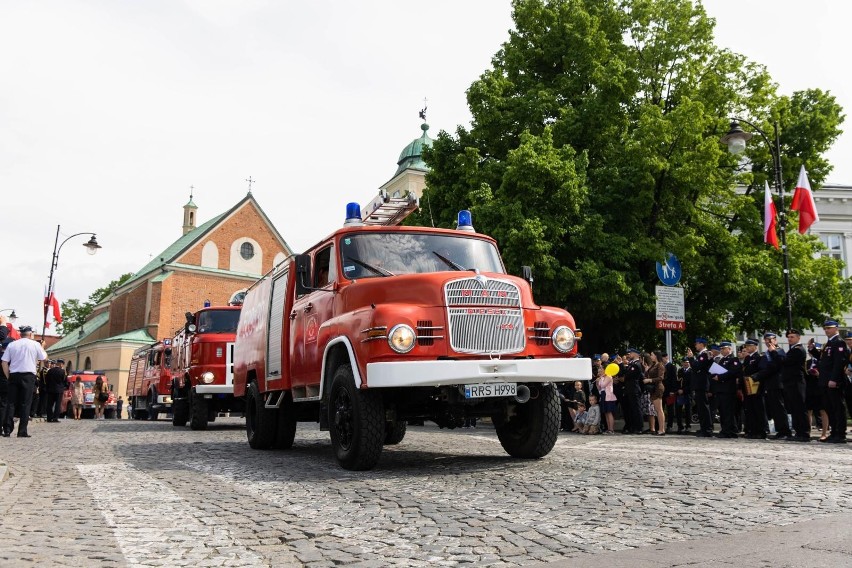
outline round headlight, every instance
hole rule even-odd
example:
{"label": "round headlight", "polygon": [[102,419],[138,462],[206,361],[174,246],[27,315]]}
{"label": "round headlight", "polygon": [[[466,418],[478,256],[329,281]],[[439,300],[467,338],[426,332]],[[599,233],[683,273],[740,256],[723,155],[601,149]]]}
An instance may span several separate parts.
{"label": "round headlight", "polygon": [[563,353],[569,352],[575,346],[575,334],[568,326],[559,326],[554,331],[552,335],[552,343],[557,350]]}
{"label": "round headlight", "polygon": [[410,326],[403,324],[398,324],[391,329],[388,335],[388,342],[390,347],[395,351],[399,353],[407,353],[414,347],[415,343],[416,335],[414,331]]}
{"label": "round headlight", "polygon": [[209,372],[206,372],[201,375],[201,379],[205,384],[209,384],[213,382],[215,379],[215,375],[211,372],[207,371]]}

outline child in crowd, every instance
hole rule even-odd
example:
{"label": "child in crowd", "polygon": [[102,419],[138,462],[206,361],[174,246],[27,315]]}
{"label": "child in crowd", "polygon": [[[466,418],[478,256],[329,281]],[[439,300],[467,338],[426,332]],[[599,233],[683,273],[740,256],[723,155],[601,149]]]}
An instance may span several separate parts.
{"label": "child in crowd", "polygon": [[579,431],[584,434],[598,434],[600,430],[600,424],[601,418],[597,395],[591,394],[589,397],[589,407],[585,414],[584,422]]}
{"label": "child in crowd", "polygon": [[585,425],[586,417],[587,414],[585,404],[579,401],[577,403],[577,409],[576,413],[574,417],[574,426],[571,432],[581,432],[581,428]]}

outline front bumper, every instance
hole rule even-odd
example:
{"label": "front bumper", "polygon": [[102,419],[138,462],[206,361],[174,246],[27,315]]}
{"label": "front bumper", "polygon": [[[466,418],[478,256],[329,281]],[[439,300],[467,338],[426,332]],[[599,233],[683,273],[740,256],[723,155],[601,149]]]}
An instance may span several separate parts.
{"label": "front bumper", "polygon": [[233,385],[200,385],[195,386],[195,391],[199,394],[233,394],[234,390]]}
{"label": "front bumper", "polygon": [[451,360],[383,362],[367,364],[367,386],[373,388],[439,386],[496,382],[541,383],[592,379],[591,359],[587,358],[574,358],[570,359],[554,358],[548,359]]}

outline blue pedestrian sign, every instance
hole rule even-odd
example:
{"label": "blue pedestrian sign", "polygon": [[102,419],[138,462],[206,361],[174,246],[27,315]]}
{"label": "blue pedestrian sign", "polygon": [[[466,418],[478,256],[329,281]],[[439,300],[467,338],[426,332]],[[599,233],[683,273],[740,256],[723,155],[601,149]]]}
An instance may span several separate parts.
{"label": "blue pedestrian sign", "polygon": [[674,286],[678,284],[681,278],[681,264],[675,255],[669,252],[665,263],[656,262],[656,272],[661,282],[666,286]]}

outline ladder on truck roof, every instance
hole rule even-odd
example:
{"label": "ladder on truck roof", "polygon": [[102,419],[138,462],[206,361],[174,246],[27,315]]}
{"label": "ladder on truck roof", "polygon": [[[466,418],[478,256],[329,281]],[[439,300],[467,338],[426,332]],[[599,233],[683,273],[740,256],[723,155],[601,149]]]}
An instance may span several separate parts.
{"label": "ladder on truck roof", "polygon": [[414,211],[419,208],[419,199],[413,192],[409,192],[407,196],[403,197],[393,197],[389,196],[386,190],[380,190],[379,194],[364,208],[361,211],[362,222],[366,225],[377,226],[392,226],[400,224],[404,219]]}

